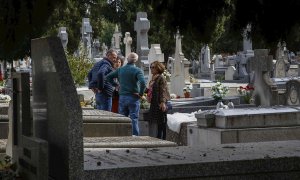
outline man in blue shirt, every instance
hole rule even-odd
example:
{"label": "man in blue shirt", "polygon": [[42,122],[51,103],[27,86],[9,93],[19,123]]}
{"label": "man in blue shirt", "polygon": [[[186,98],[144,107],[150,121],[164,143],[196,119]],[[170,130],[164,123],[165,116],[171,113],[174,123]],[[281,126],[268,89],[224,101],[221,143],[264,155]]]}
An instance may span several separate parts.
{"label": "man in blue shirt", "polygon": [[117,59],[117,53],[115,50],[111,49],[107,51],[106,57],[105,57],[100,61],[95,64],[88,74],[89,85],[89,89],[93,89],[91,90],[95,93],[96,101],[96,108],[100,110],[111,111],[112,107],[112,97],[114,89],[115,84],[113,82],[111,83],[106,81],[105,79],[106,75],[107,75],[114,70],[113,65],[114,61]]}
{"label": "man in blue shirt", "polygon": [[144,77],[144,75],[141,69],[135,66],[135,64],[138,59],[138,55],[135,53],[130,53],[127,58],[128,63],[124,66],[111,73],[106,77],[108,82],[113,83],[115,78],[117,78],[120,86],[119,91],[119,113],[130,117],[132,121],[132,135],[138,136],[139,134],[138,120],[139,116],[140,104],[139,98],[142,97],[146,87],[146,83]]}

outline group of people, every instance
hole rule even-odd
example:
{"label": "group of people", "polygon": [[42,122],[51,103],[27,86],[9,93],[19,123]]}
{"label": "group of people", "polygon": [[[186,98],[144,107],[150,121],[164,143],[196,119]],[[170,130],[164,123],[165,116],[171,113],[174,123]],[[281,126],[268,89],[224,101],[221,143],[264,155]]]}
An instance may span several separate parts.
{"label": "group of people", "polygon": [[[139,56],[133,52],[128,55],[127,60],[127,64],[123,66],[124,59],[118,56],[116,51],[112,49],[108,50],[105,58],[95,64],[88,74],[89,88],[95,93],[96,101],[96,108],[100,110],[111,111],[116,112],[116,108],[118,113],[127,116],[129,116],[132,122],[132,135],[136,136],[140,135],[138,123],[140,106],[140,99],[146,91],[147,93],[147,99],[150,104],[150,108],[151,122],[157,124],[157,138],[166,139],[167,113],[167,108],[166,103],[170,98],[167,86],[167,82],[162,74],[166,67],[161,63],[157,61],[152,62],[150,66],[152,75],[153,75],[148,87],[146,89],[146,84],[144,75],[141,69],[135,66]],[[112,103],[117,102],[119,103]]]}

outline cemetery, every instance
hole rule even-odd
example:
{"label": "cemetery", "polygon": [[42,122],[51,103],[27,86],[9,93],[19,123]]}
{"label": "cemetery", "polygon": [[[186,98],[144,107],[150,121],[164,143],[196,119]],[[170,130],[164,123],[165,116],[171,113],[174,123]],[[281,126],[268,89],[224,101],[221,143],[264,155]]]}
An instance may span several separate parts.
{"label": "cemetery", "polygon": [[[69,41],[68,26],[62,26],[57,29],[56,37],[42,37],[30,39],[30,55],[10,62],[0,61],[0,75],[3,82],[0,86],[0,179],[28,179],[32,180],[85,179],[294,179],[300,179],[300,55],[288,50],[288,44],[283,41],[278,42],[275,54],[268,48],[253,48],[252,39],[248,35],[254,29],[249,23],[240,34],[242,41],[242,50],[227,55],[218,52],[208,43],[202,44],[195,59],[189,59],[182,42],[186,40],[178,26],[175,31],[173,49],[175,53],[164,52],[162,42],[149,43],[153,32],[149,33],[152,27],[150,16],[144,11],[135,12],[135,21],[130,24],[135,35],[128,31],[124,33],[118,24],[113,25],[113,33],[109,35],[109,45],[100,37],[95,38],[95,31],[87,9],[87,15],[81,19],[80,35],[78,35],[79,46],[73,54],[68,52]],[[116,50],[119,56],[125,57],[124,66],[129,53],[135,52],[140,56],[136,65],[142,70],[148,87],[152,77],[150,65],[154,60],[165,64],[166,69],[163,74],[166,78],[171,98],[172,109],[167,111],[167,133],[166,140],[156,138],[157,130],[157,122],[153,121],[149,112],[150,104],[141,98],[139,114],[140,136],[133,136],[131,119],[121,114],[96,109],[94,92],[88,88],[87,72],[77,76],[84,79],[82,84],[76,81],[69,57],[77,58],[86,64],[78,63],[80,68],[91,68],[93,64],[102,60],[109,48]]]}

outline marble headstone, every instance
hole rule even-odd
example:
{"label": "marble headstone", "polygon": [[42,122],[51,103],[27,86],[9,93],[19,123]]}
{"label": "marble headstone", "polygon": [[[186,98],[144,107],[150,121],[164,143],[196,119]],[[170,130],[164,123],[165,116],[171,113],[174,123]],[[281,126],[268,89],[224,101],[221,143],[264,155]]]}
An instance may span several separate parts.
{"label": "marble headstone", "polygon": [[233,76],[236,70],[237,69],[233,66],[229,66],[225,72],[225,80],[233,80]]}
{"label": "marble headstone", "polygon": [[58,36],[61,40],[61,44],[62,43],[64,49],[68,48],[67,47],[68,41],[68,34],[66,30],[66,27],[60,27],[58,31]]}
{"label": "marble headstone", "polygon": [[148,58],[149,62],[149,66],[148,70],[149,69],[148,73],[144,73],[146,74],[144,75],[149,74],[148,77],[148,83],[147,83],[148,85],[150,81],[152,77],[152,76],[150,68],[151,63],[155,62],[153,61],[158,61],[162,63],[164,63],[164,55],[161,50],[160,45],[161,44],[151,44],[150,52],[149,53]]}
{"label": "marble headstone", "polygon": [[119,30],[118,26],[116,24],[115,29],[115,31],[112,38],[113,40],[111,41],[115,43],[113,45],[112,43],[112,48],[116,50],[118,52],[120,52],[120,46],[122,34],[121,33]]}
{"label": "marble headstone", "polygon": [[182,97],[183,97],[183,89],[185,86],[185,77],[184,62],[185,60],[184,55],[182,52],[181,40],[182,36],[180,34],[178,30],[176,36],[176,41],[175,58],[172,64],[171,79],[171,93],[173,93]]}

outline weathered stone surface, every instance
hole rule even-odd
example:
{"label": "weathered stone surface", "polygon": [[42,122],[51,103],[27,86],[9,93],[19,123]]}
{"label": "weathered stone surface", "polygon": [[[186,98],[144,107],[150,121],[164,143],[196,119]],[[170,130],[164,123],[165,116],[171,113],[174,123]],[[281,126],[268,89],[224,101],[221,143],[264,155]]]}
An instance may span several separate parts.
{"label": "weathered stone surface", "polygon": [[120,114],[99,110],[93,109],[89,109],[91,110],[83,110],[83,133],[84,137],[103,137],[122,136],[129,136],[132,134],[131,119]]}
{"label": "weathered stone surface", "polygon": [[165,147],[172,147],[177,146],[177,144],[173,142],[161,140],[159,139],[147,136],[134,136],[136,137],[129,136],[125,136],[123,137],[106,137],[98,138],[100,137],[92,138],[84,138],[84,148],[144,148]]}
{"label": "weathered stone surface", "polygon": [[196,114],[195,113],[195,117],[197,118],[197,125],[201,127],[214,127],[215,125],[215,114],[218,112],[215,110],[209,110],[211,111],[206,111],[200,112]]}
{"label": "weathered stone surface", "polygon": [[196,148],[185,146],[181,146],[174,148],[126,149],[113,149],[105,148],[85,149],[84,163],[84,179],[168,179],[172,178],[183,179],[195,178],[228,179],[299,179],[300,175],[300,141],[284,141],[282,142],[250,143],[240,144],[230,144],[217,146],[209,148]]}

